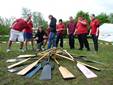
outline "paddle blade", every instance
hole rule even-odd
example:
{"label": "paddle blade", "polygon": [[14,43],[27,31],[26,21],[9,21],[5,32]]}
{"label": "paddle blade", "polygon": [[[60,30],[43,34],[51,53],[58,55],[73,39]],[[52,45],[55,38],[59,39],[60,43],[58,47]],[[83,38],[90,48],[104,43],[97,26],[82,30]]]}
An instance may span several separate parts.
{"label": "paddle blade", "polygon": [[14,72],[17,72],[24,68],[26,66],[20,66],[22,67],[17,67],[10,69],[7,70],[12,73]]}
{"label": "paddle blade", "polygon": [[59,70],[61,74],[64,79],[68,79],[75,78],[75,76],[69,71],[67,70],[69,69],[64,68],[66,67],[61,66],[60,65]]}
{"label": "paddle blade", "polygon": [[34,57],[36,55],[20,55],[16,58],[23,58]]}
{"label": "paddle blade", "polygon": [[41,69],[41,64],[38,64],[35,68],[26,74],[26,77],[29,78],[30,78],[35,74]]}
{"label": "paddle blade", "polygon": [[42,71],[40,78],[40,80],[50,80],[51,78],[51,66],[52,65],[48,64],[46,65],[45,65]]}
{"label": "paddle blade", "polygon": [[35,62],[29,65],[17,73],[19,75],[24,75],[28,72],[36,65],[37,65],[38,61]]}
{"label": "paddle blade", "polygon": [[87,78],[94,78],[98,76],[90,70],[85,66],[79,63],[77,63],[77,66],[80,70],[86,77]]}
{"label": "paddle blade", "polygon": [[85,63],[78,61],[77,62],[87,67],[95,70],[99,71],[102,70],[98,68]]}
{"label": "paddle blade", "polygon": [[12,63],[17,62],[22,60],[24,59],[9,59],[5,62],[10,63]]}

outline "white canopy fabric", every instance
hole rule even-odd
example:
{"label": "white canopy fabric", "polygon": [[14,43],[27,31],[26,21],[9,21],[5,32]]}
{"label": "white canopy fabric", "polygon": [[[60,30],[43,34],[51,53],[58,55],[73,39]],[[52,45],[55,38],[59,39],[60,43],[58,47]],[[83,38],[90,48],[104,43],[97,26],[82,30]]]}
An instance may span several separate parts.
{"label": "white canopy fabric", "polygon": [[99,27],[100,32],[99,36],[99,40],[110,42],[113,42],[113,24],[107,23],[105,23]]}

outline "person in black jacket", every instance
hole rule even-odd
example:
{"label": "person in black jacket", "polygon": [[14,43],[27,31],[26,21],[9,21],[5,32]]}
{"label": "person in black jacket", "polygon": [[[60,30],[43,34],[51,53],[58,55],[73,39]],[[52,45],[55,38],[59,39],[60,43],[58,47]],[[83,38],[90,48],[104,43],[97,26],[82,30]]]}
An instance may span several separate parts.
{"label": "person in black jacket", "polygon": [[52,47],[50,46],[56,47],[56,22],[57,22],[56,18],[55,18],[51,15],[49,15],[50,22],[49,26],[50,32],[48,40],[48,49]]}
{"label": "person in black jacket", "polygon": [[37,51],[40,51],[45,49],[45,44],[46,46],[48,36],[47,35],[45,31],[43,31],[41,26],[39,26],[36,34],[35,33],[35,37],[34,37],[37,42]]}

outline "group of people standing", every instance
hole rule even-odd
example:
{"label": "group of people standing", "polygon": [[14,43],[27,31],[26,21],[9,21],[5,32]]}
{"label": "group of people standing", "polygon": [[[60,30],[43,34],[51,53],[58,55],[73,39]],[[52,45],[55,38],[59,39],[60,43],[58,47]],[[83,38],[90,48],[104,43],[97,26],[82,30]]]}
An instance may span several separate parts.
{"label": "group of people standing", "polygon": [[[51,20],[49,27],[51,31],[52,30],[54,29],[54,31],[52,31],[50,32],[49,41],[49,47],[47,48],[50,48],[50,45],[53,41],[53,46],[54,48],[56,43],[56,48],[57,46],[58,48],[59,39],[60,41],[60,47],[64,48],[63,47],[63,36],[65,28],[67,28],[66,31],[67,29],[67,34],[69,38],[69,43],[70,49],[75,49],[75,44],[74,46],[75,41],[74,37],[77,36],[79,43],[79,49],[77,50],[83,50],[84,46],[88,51],[90,51],[90,47],[87,39],[87,35],[91,35],[92,39],[94,43],[95,52],[96,51],[98,51],[98,43],[99,29],[100,23],[98,19],[96,19],[94,14],[93,13],[90,17],[91,21],[89,27],[90,25],[90,32],[88,29],[88,24],[89,24],[87,20],[83,17],[82,16],[78,17],[78,19],[76,23],[73,18],[74,17],[70,17],[69,20],[68,24],[65,27],[65,25],[62,20],[63,19],[60,19],[58,24],[56,26],[55,22],[56,24],[56,20],[51,14],[50,18],[51,16],[50,20]],[[56,38],[55,37],[55,28],[56,30]],[[56,40],[56,42],[55,42],[55,38]]]}
{"label": "group of people standing", "polygon": [[98,19],[96,19],[94,14],[93,14],[89,17],[91,18],[90,27],[90,32],[88,32],[88,21],[83,17],[82,16],[78,17],[78,19],[76,23],[73,18],[74,17],[70,17],[67,25],[65,25],[62,19],[59,19],[59,21],[57,25],[57,21],[55,17],[52,16],[54,15],[49,15],[50,22],[46,31],[44,31],[42,26],[39,26],[37,32],[33,38],[33,32],[32,27],[33,29],[33,24],[31,19],[31,15],[30,17],[29,15],[27,20],[22,19],[18,19],[13,23],[11,27],[10,36],[8,44],[7,52],[9,52],[13,41],[17,41],[17,40],[21,42],[20,47],[20,48],[23,52],[24,41],[25,43],[25,47],[26,51],[28,49],[27,47],[28,41],[31,41],[32,49],[34,49],[34,46],[33,41],[36,40],[37,42],[37,48],[38,50],[42,50],[46,48],[45,47],[48,41],[47,49],[50,49],[52,47],[57,48],[60,40],[60,47],[62,48],[64,47],[63,44],[64,31],[67,30],[67,34],[69,38],[69,43],[70,49],[74,49],[75,47],[74,42],[75,44],[75,40],[74,37],[77,36],[79,43],[79,50],[83,50],[84,46],[88,51],[90,51],[89,42],[88,44],[87,36],[88,34],[91,35],[93,40],[94,44],[95,51],[98,51],[98,42],[99,30],[98,28],[100,24]]}

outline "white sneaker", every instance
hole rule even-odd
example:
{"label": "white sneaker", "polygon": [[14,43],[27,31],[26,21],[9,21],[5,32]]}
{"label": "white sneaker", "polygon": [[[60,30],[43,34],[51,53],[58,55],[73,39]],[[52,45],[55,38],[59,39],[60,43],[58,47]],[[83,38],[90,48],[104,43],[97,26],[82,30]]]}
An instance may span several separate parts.
{"label": "white sneaker", "polygon": [[12,49],[7,49],[6,52],[10,52],[11,50]]}

